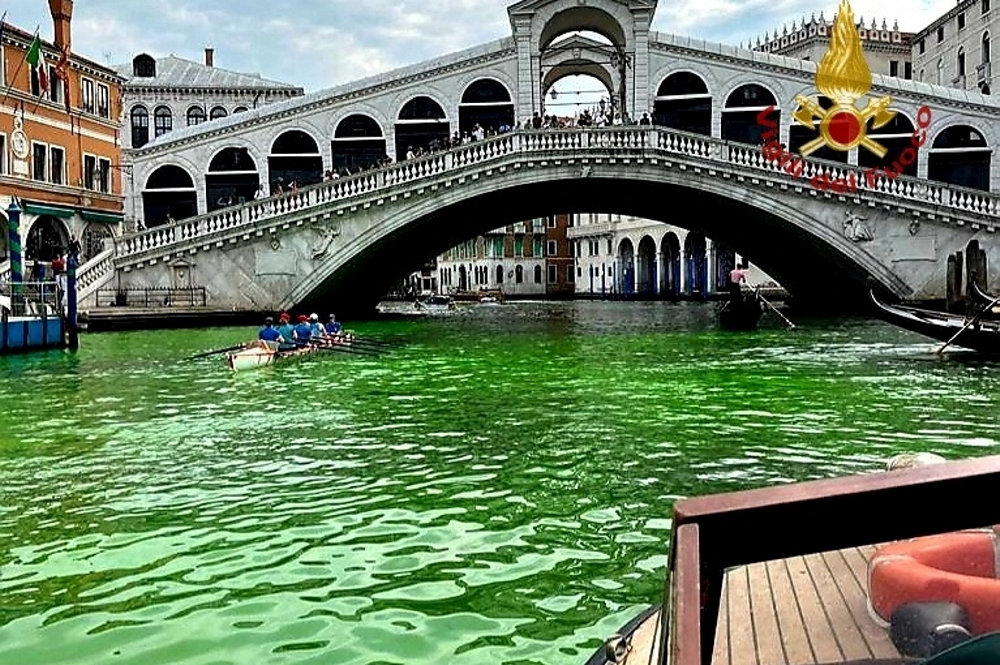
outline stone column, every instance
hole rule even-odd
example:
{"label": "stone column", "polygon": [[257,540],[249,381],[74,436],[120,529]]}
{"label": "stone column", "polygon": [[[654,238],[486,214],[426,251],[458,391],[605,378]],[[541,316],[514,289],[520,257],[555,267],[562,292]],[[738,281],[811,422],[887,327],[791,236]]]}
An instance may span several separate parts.
{"label": "stone column", "polygon": [[657,279],[654,287],[654,291],[657,295],[661,295],[665,294],[667,281],[664,269],[664,257],[662,251],[657,251],[656,256],[656,275]]}
{"label": "stone column", "polygon": [[630,97],[632,106],[629,110],[630,116],[637,122],[645,111],[652,115],[652,104],[651,100],[656,91],[650,91],[649,52],[649,28],[651,17],[647,16],[636,17],[634,37],[635,41],[632,55],[633,63],[632,89]]}
{"label": "stone column", "polygon": [[534,73],[532,53],[531,25],[530,18],[517,18],[514,23],[514,34],[518,76],[516,94],[517,122],[523,125],[524,121],[531,118],[535,109],[535,101],[537,84],[534,78]]}

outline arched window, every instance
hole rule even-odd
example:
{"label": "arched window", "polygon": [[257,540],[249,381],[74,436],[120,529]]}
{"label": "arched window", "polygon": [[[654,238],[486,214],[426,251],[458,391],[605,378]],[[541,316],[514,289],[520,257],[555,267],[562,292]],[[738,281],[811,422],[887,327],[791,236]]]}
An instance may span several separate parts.
{"label": "arched window", "polygon": [[450,126],[445,111],[438,102],[428,96],[421,96],[410,100],[401,108],[395,127],[397,161],[405,160],[408,152],[423,150],[432,152],[440,148],[441,144],[450,137]]}
{"label": "arched window", "polygon": [[959,47],[957,54],[957,75],[960,77],[964,77],[966,72],[965,65],[965,54],[964,47]]}
{"label": "arched window", "polygon": [[149,142],[149,117],[148,110],[142,105],[131,108],[131,126],[132,148],[141,148]]}
{"label": "arched window", "polygon": [[246,112],[248,108],[244,106],[239,106],[235,108],[233,112],[234,114]]}
{"label": "arched window", "polygon": [[517,265],[515,269],[515,283],[519,284],[523,283],[524,275],[524,271],[522,265]]}
{"label": "arched window", "polygon": [[196,126],[206,121],[206,115],[204,109],[199,106],[191,106],[187,112],[187,126]]}
{"label": "arched window", "polygon": [[503,284],[504,280],[504,270],[502,265],[498,265],[496,268],[496,280],[497,284]]}
{"label": "arched window", "polygon": [[991,44],[989,32],[984,33],[982,38],[981,59],[981,63],[986,64],[991,61]]}
{"label": "arched window", "polygon": [[678,72],[668,76],[658,88],[654,108],[653,124],[705,135],[711,134],[711,118],[712,98],[703,79],[692,72]]}
{"label": "arched window", "polygon": [[543,273],[541,265],[536,265],[534,269],[534,282],[537,284],[542,284],[542,279]]}
{"label": "arched window", "polygon": [[354,172],[382,162],[387,156],[385,140],[382,129],[378,122],[369,116],[360,114],[355,114],[342,119],[337,125],[331,145],[334,171],[345,169]]}
{"label": "arched window", "polygon": [[472,132],[477,124],[484,129],[498,131],[502,128],[514,126],[514,106],[510,93],[504,85],[498,81],[484,78],[476,80],[464,90],[459,108],[459,129],[460,133]]}
{"label": "arched window", "polygon": [[181,167],[168,164],[158,168],[148,177],[143,194],[143,206],[145,223],[148,228],[192,217],[197,214],[197,194],[192,176]]}
{"label": "arched window", "polygon": [[173,122],[172,112],[167,106],[158,106],[154,112],[154,126],[155,136],[158,137],[171,131]]}
{"label": "arched window", "polygon": [[944,76],[943,72],[944,68],[944,64],[943,59],[939,59],[937,63],[937,69],[936,82],[938,85],[942,85]]}
{"label": "arched window", "polygon": [[928,170],[928,178],[940,182],[986,191],[990,190],[991,150],[982,134],[974,128],[966,125],[959,125],[946,128],[935,139],[929,155]]}
{"label": "arched window", "polygon": [[726,140],[759,145],[763,133],[768,129],[760,123],[759,115],[769,107],[775,109],[768,118],[776,124],[780,124],[780,108],[775,97],[769,90],[758,84],[749,84],[741,86],[732,92],[726,100],[721,121],[722,138]]}
{"label": "arched window", "polygon": [[217,119],[227,117],[228,113],[226,109],[220,106],[217,106],[211,109],[210,115],[210,119],[214,120]]}
{"label": "arched window", "polygon": [[147,54],[140,54],[133,59],[133,75],[136,77],[150,78],[156,76],[156,60]]}

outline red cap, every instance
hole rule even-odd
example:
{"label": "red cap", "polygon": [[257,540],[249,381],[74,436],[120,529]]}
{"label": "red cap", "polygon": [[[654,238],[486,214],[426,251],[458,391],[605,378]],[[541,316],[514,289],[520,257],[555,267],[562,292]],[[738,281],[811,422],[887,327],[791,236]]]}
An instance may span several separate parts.
{"label": "red cap", "polygon": [[279,320],[282,321],[286,321],[286,322],[290,320],[290,315],[286,312],[282,312],[280,315]]}
{"label": "red cap", "polygon": [[309,320],[308,316],[304,315],[300,315],[297,320],[301,323],[308,322]]}

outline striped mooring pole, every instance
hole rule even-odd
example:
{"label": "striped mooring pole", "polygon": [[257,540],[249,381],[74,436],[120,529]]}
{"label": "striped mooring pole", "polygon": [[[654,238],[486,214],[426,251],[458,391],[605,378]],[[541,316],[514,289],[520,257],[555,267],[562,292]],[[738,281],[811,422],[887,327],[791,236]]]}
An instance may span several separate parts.
{"label": "striped mooring pole", "polygon": [[11,270],[11,282],[15,284],[23,282],[23,269],[21,240],[19,227],[21,212],[16,200],[13,197],[7,210],[9,232],[8,233],[8,244],[10,256]]}

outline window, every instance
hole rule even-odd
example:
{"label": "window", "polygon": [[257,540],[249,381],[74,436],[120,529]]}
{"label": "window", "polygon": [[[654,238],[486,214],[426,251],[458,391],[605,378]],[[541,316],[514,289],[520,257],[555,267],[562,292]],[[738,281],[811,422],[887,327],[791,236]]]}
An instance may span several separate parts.
{"label": "window", "polygon": [[246,112],[248,108],[244,106],[239,106],[235,108],[233,112],[234,114]]}
{"label": "window", "polygon": [[65,184],[65,153],[63,148],[55,146],[50,146],[50,181],[54,184],[61,185]]}
{"label": "window", "polygon": [[30,91],[32,95],[36,96],[40,96],[40,85],[36,69],[32,67],[29,74],[30,80]]}
{"label": "window", "polygon": [[533,249],[532,256],[537,257],[543,257],[543,240],[540,236],[536,236],[533,240]]}
{"label": "window", "polygon": [[98,161],[97,177],[98,191],[105,193],[110,193],[111,189],[110,166],[110,161],[101,157]]}
{"label": "window", "polygon": [[[557,267],[554,265],[548,265],[548,282],[551,284],[555,284],[557,281]],[[541,275],[541,269],[539,265],[537,272],[539,278]],[[540,281],[540,279],[536,281]]]}
{"label": "window", "polygon": [[613,249],[612,240],[613,239],[609,238],[607,240],[607,254],[610,254],[609,255],[613,253]]}
{"label": "window", "polygon": [[524,241],[523,237],[516,237],[514,243],[514,253],[515,257],[524,257]]}
{"label": "window", "polygon": [[504,255],[504,239],[501,237],[495,237],[493,240],[493,258],[502,258]]}
{"label": "window", "polygon": [[211,110],[210,117],[213,120],[222,118],[227,117],[228,113],[226,109],[220,106],[216,106]]}
{"label": "window", "polygon": [[982,58],[981,62],[984,64],[991,62],[991,47],[990,36],[988,32],[983,35],[982,42]]}
{"label": "window", "polygon": [[912,62],[904,62],[904,78],[909,80],[913,78]]}
{"label": "window", "polygon": [[102,84],[98,84],[97,89],[97,115],[103,118],[110,118],[110,104],[109,89],[107,85]]}
{"label": "window", "polygon": [[133,59],[133,75],[136,77],[150,78],[156,76],[156,61],[150,56],[146,54],[140,54]]}
{"label": "window", "polygon": [[515,269],[515,283],[519,284],[523,283],[523,279],[524,277],[523,272],[523,268],[521,265],[517,265]]}
{"label": "window", "polygon": [[503,284],[504,280],[504,271],[502,265],[498,265],[496,269],[496,284]]}
{"label": "window", "polygon": [[964,48],[959,48],[957,55],[957,72],[958,76],[963,76],[966,74],[965,65],[965,55]]}
{"label": "window", "polygon": [[943,59],[939,59],[937,66],[937,78],[936,83],[940,86],[943,82],[943,67],[944,69]]}
{"label": "window", "polygon": [[982,14],[987,14],[990,10],[990,0],[982,0]]}
{"label": "window", "polygon": [[[534,280],[536,284],[541,284],[543,274],[541,265],[536,265],[534,269]],[[555,266],[550,266],[550,270]]]}
{"label": "window", "polygon": [[94,85],[94,81],[86,78],[81,78],[81,111],[88,113],[93,114],[95,110]]}
{"label": "window", "polygon": [[966,25],[966,20],[964,11],[963,13],[958,14],[957,19],[958,30],[964,29]]}
{"label": "window", "polygon": [[64,102],[62,81],[56,76],[56,70],[54,66],[48,66],[49,90],[49,97],[53,102],[60,103]]}
{"label": "window", "polygon": [[32,176],[35,181],[43,181],[47,180],[47,157],[48,149],[45,144],[33,143],[33,167]]}
{"label": "window", "polygon": [[6,135],[0,133],[0,175],[6,174],[6,166],[5,159],[7,154],[6,145]]}
{"label": "window", "polygon": [[95,176],[97,168],[96,158],[92,155],[84,155],[84,164],[83,183],[85,189],[94,190]]}
{"label": "window", "polygon": [[918,41],[918,49],[920,54],[924,54],[926,49],[925,42],[924,38]]}
{"label": "window", "polygon": [[550,240],[547,244],[547,256],[555,256],[557,253],[557,244],[555,240]]}
{"label": "window", "polygon": [[548,228],[556,228],[556,220],[555,216],[550,216],[548,219]]}
{"label": "window", "polygon": [[149,142],[149,117],[147,109],[142,106],[134,106],[131,112],[131,124],[132,148],[141,148]]}
{"label": "window", "polygon": [[899,77],[899,62],[895,60],[891,60],[889,64],[889,72],[890,76],[895,77]]}
{"label": "window", "polygon": [[187,110],[187,126],[196,126],[206,121],[206,117],[204,109],[198,106],[193,106]]}
{"label": "window", "polygon": [[154,116],[154,126],[155,136],[158,137],[172,131],[172,112],[167,106],[160,106],[155,109]]}
{"label": "window", "polygon": [[937,42],[939,43],[943,42],[944,38],[944,27],[943,25],[938,27],[937,34]]}
{"label": "window", "polygon": [[567,266],[567,283],[575,283],[575,275],[574,271],[573,266]]}

